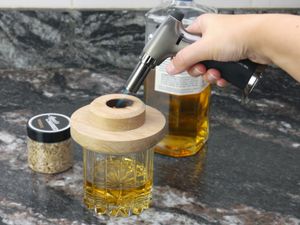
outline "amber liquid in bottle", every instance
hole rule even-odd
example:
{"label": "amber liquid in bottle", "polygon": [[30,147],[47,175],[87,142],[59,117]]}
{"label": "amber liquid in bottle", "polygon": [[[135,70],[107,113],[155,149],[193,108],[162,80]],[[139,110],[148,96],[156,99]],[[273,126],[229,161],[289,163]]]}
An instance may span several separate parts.
{"label": "amber liquid in bottle", "polygon": [[[84,181],[84,202],[87,207],[91,209],[94,209],[97,214],[106,214],[112,216],[120,216],[125,217],[134,214],[140,214],[145,209],[149,208],[152,196],[151,192],[152,190],[152,169],[146,165],[144,165],[129,157],[121,156],[113,157],[107,156],[107,159],[97,160],[93,161],[93,169],[86,164],[88,159],[95,153],[86,152],[84,156],[84,168],[91,170],[89,171],[85,171],[84,174],[92,173],[92,179],[85,176]],[[153,160],[149,159],[150,161],[146,164],[151,164]]]}
{"label": "amber liquid in bottle", "polygon": [[[158,109],[166,116],[168,123],[168,129],[166,137],[156,146],[155,151],[169,156],[180,157],[192,155],[199,151],[207,140],[209,131],[209,120],[208,115],[210,96],[210,86],[204,83],[200,84],[200,80],[191,83],[184,78],[178,82],[160,75],[164,73],[164,62],[155,68],[161,71],[159,73],[158,83],[159,91],[155,91],[154,84],[154,70],[147,78],[145,84],[145,103]],[[173,0],[171,1],[164,1],[158,6],[152,9],[146,13],[146,29],[145,42],[147,43],[153,36],[158,26],[174,11],[179,11],[183,13],[184,17],[182,21],[183,25],[187,26],[193,23],[198,16],[204,13],[217,13],[216,9],[201,4],[201,1],[185,0]],[[161,84],[165,84],[175,91],[166,91],[161,89]],[[199,84],[199,92],[192,88]],[[181,90],[177,93],[177,87]],[[193,90],[191,91],[183,91],[185,90]]]}
{"label": "amber liquid in bottle", "polygon": [[153,69],[148,76],[145,82],[145,100],[146,104],[154,107],[161,111],[166,117],[168,122],[167,127],[167,133],[164,139],[154,148],[157,153],[175,157],[182,157],[196,154],[204,145],[208,138],[209,132],[209,107],[211,91],[211,87],[209,85],[206,87],[198,94],[183,95],[176,95],[159,92],[154,90],[155,72]]}

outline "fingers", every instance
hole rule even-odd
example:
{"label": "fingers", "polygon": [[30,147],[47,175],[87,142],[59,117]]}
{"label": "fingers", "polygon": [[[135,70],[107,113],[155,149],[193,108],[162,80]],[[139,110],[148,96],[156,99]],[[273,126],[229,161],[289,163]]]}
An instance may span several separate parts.
{"label": "fingers", "polygon": [[202,35],[202,38],[198,41],[186,47],[177,53],[173,58],[171,62],[167,67],[167,72],[174,75],[182,72],[186,70],[192,76],[198,76],[203,75],[204,80],[212,84],[215,84],[221,87],[224,87],[228,85],[228,82],[222,78],[220,73],[217,69],[212,69],[206,70],[205,66],[199,62],[211,59],[213,59],[211,51],[211,46],[209,38],[205,38],[205,33],[207,24],[210,19],[214,15],[208,14],[203,14],[196,19],[187,29],[188,32]]}
{"label": "fingers", "polygon": [[220,87],[226,87],[228,84],[228,82],[222,78],[220,72],[218,70],[214,69],[210,69],[203,75],[204,81],[205,79],[208,83],[213,84],[215,84]]}
{"label": "fingers", "polygon": [[203,14],[201,15],[195,19],[195,21],[186,28],[187,31],[194,34],[203,34],[201,33],[205,32],[206,27],[205,26],[205,21],[209,16],[209,14]]}
{"label": "fingers", "polygon": [[202,75],[204,80],[211,84],[215,84],[220,87],[226,87],[228,84],[228,82],[222,78],[220,73],[218,70],[214,69],[210,69],[206,70],[205,66],[202,64],[197,64],[195,65],[187,70],[187,71],[191,76],[196,77]]}
{"label": "fingers", "polygon": [[193,66],[186,71],[192,76],[196,77],[202,75],[206,73],[206,67],[202,64],[197,64]]}
{"label": "fingers", "polygon": [[173,59],[167,68],[167,72],[170,74],[176,74],[182,72],[186,70],[197,63],[205,60],[212,59],[211,50],[211,45],[210,40],[205,38],[203,34],[204,34],[207,26],[207,23],[214,14],[202,14],[201,16],[197,17],[197,19],[187,28],[188,32],[196,34],[202,35],[201,39],[179,51]]}
{"label": "fingers", "polygon": [[211,58],[209,53],[208,50],[208,46],[210,46],[205,40],[203,37],[202,39],[184,48],[176,54],[176,56],[172,59],[171,63],[167,66],[167,72],[172,75],[180,73],[186,70],[201,61],[207,60]]}
{"label": "fingers", "polygon": [[228,84],[229,83],[225,80],[221,78],[222,79],[217,80],[216,85],[220,87],[226,87]]}

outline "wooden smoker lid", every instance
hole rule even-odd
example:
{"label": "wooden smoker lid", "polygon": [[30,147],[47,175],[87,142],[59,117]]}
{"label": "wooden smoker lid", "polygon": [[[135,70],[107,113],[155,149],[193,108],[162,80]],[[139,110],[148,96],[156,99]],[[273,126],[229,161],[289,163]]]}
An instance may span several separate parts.
{"label": "wooden smoker lid", "polygon": [[152,147],[156,144],[163,138],[165,125],[166,121],[164,116],[157,110],[149,106],[147,106],[139,99],[133,96],[121,94],[108,94],[100,97],[96,99],[89,105],[83,107],[74,112],[71,118],[71,135],[73,139],[85,149],[106,154],[125,154],[134,152],[143,151]]}

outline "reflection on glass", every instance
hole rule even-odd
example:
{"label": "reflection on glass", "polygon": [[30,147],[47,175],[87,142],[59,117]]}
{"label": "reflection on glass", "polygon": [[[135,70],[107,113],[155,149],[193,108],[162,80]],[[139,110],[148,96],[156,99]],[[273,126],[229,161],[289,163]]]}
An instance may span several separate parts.
{"label": "reflection on glass", "polygon": [[153,177],[153,151],[152,149],[141,152],[127,154],[125,155],[112,155],[102,154],[84,149],[84,202],[87,207],[91,209],[94,209],[97,214],[105,214],[113,216],[128,216],[132,214],[140,214],[143,210],[148,208],[151,200]]}

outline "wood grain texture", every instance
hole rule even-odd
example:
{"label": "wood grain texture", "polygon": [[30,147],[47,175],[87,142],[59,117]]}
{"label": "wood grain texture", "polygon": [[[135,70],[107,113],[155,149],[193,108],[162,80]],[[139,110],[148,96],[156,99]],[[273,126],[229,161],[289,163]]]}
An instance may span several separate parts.
{"label": "wood grain texture", "polygon": [[[135,97],[129,95],[119,94],[110,94],[112,95],[107,95],[100,97],[96,99],[91,103],[89,107],[90,113],[90,118],[91,122],[93,122],[95,126],[101,129],[111,131],[122,131],[135,129],[143,125],[145,121],[145,104],[139,99]],[[116,100],[121,102],[127,100],[132,101],[132,105],[122,108],[113,108],[108,106],[107,103],[111,100]]]}
{"label": "wood grain texture", "polygon": [[[144,105],[138,98],[131,96],[126,98],[134,99],[134,104],[127,109],[125,108],[119,109],[106,106],[106,101],[118,97],[120,95],[106,95],[95,100],[92,104],[83,107],[74,112],[71,118],[71,134],[73,139],[84,148],[90,150],[106,154],[125,154],[134,152],[143,151],[152,147],[162,139],[164,134],[164,129],[166,121],[164,116],[157,110],[151,107]],[[124,130],[122,126],[120,126],[120,130],[117,130],[116,121],[120,121],[120,117],[123,121],[131,122],[136,126],[132,129]],[[110,125],[115,128],[111,130],[105,129]],[[142,116],[140,115],[145,115],[144,120],[141,120]],[[136,120],[132,118],[137,118]],[[140,125],[136,127],[139,123]]]}

